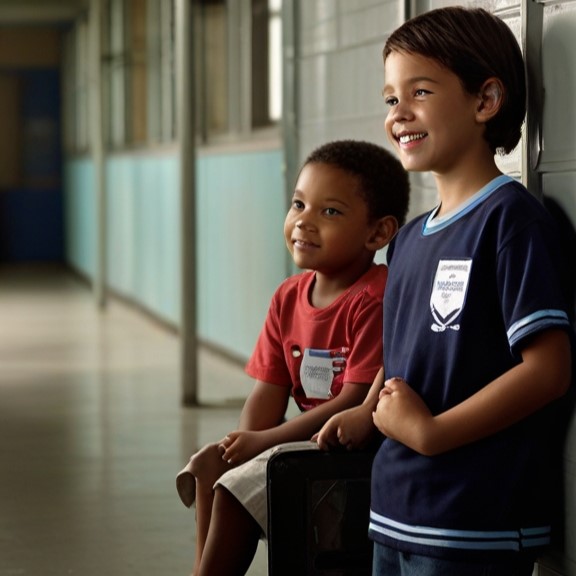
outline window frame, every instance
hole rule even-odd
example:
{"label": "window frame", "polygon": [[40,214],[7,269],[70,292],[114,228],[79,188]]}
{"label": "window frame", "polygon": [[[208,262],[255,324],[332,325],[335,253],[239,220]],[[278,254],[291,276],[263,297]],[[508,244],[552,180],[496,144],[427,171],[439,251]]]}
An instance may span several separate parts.
{"label": "window frame", "polygon": [[174,143],[176,139],[175,64],[175,32],[174,25],[175,9],[174,0],[107,0],[104,4],[103,49],[102,57],[106,127],[105,138],[107,147],[112,150],[143,148]]}
{"label": "window frame", "polygon": [[89,82],[87,65],[89,50],[89,31],[87,19],[83,16],[67,31],[64,38],[62,92],[63,98],[64,148],[68,154],[83,154],[89,152],[90,148],[89,129],[88,123],[89,113]]}
{"label": "window frame", "polygon": [[[282,118],[281,112],[276,119],[270,116],[270,100],[268,96],[268,87],[271,76],[268,45],[270,32],[270,22],[273,17],[277,23],[278,41],[276,66],[280,68],[273,77],[279,82],[276,94],[281,106],[282,92],[282,51],[281,0],[273,0],[281,5],[275,10],[270,12],[270,0],[195,0],[195,67],[197,136],[200,146],[212,146],[272,140],[277,144],[280,138]],[[208,42],[214,42],[216,34],[212,33],[206,40],[206,30],[212,31],[218,27],[208,21],[207,8],[220,8],[221,25],[226,29],[218,49],[208,47]],[[219,80],[221,85],[215,88],[209,76],[215,68],[225,69],[225,78]],[[221,108],[221,117],[214,121],[214,95],[217,89],[218,104]],[[216,54],[226,62],[218,66],[208,61]],[[267,86],[263,97],[259,88],[264,82]],[[266,16],[262,17],[262,5],[266,5]],[[266,46],[261,44],[265,38]],[[264,105],[268,110],[262,112]],[[209,16],[214,17],[214,10]]]}

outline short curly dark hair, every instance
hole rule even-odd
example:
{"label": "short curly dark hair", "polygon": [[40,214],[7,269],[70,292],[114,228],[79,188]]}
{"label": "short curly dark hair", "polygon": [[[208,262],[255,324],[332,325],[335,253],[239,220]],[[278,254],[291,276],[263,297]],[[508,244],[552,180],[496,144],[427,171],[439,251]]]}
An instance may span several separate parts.
{"label": "short curly dark hair", "polygon": [[368,215],[371,221],[387,216],[394,216],[400,225],[404,224],[408,212],[410,185],[408,175],[400,162],[391,152],[380,146],[369,142],[353,140],[341,140],[330,142],[320,146],[310,153],[304,162],[303,167],[312,163],[324,163],[340,169],[358,178],[360,186],[358,190],[368,205]]}

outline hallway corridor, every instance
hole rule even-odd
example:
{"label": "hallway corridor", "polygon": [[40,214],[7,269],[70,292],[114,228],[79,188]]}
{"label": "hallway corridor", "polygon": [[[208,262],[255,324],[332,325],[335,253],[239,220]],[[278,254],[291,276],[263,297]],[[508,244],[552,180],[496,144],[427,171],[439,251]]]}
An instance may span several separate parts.
{"label": "hallway corridor", "polygon": [[[185,509],[175,493],[174,477],[194,447],[227,432],[236,425],[240,407],[182,409],[178,377],[178,337],[133,310],[113,301],[104,314],[98,312],[88,287],[68,273],[48,268],[41,272],[0,267],[0,575],[64,576],[71,574],[86,576],[188,576],[193,558],[193,512]],[[251,575],[266,575],[265,546],[261,545]],[[228,367],[225,376],[242,378],[241,369]],[[201,364],[201,369],[218,379],[214,365]]]}

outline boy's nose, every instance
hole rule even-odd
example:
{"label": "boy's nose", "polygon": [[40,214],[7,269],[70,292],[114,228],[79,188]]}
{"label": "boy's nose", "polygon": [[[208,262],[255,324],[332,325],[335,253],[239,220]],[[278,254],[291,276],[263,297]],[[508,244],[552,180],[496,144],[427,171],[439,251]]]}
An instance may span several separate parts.
{"label": "boy's nose", "polygon": [[306,218],[302,217],[296,222],[296,227],[299,229],[313,228],[313,223],[310,218]]}
{"label": "boy's nose", "polygon": [[402,101],[396,104],[390,111],[390,117],[395,120],[410,118],[412,114],[409,106]]}

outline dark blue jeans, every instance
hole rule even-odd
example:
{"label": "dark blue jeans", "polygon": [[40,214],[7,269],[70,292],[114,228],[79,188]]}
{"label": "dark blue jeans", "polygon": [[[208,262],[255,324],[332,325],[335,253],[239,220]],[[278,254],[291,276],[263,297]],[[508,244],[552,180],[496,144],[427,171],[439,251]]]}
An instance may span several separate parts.
{"label": "dark blue jeans", "polygon": [[440,559],[401,552],[374,542],[373,576],[531,576],[534,568],[534,560],[521,555],[513,561],[505,563],[472,563]]}

